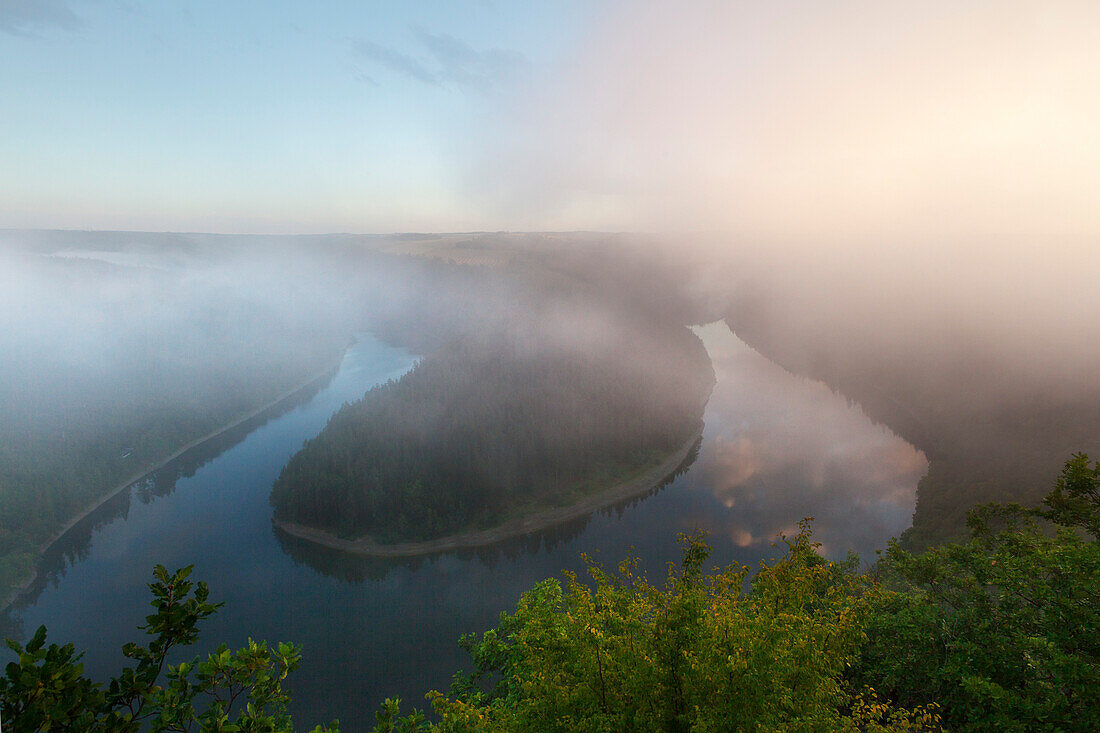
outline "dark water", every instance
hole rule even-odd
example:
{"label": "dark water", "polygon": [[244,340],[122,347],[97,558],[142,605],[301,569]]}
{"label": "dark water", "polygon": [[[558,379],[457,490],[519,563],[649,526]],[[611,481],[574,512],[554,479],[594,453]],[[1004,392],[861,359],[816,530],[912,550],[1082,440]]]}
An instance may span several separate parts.
{"label": "dark water", "polygon": [[777,553],[770,545],[778,532],[792,533],[798,520],[811,515],[827,555],[839,557],[853,550],[867,557],[910,524],[916,484],[927,466],[922,455],[823,385],[790,375],[743,345],[721,323],[698,329],[712,357],[718,381],[705,414],[706,428],[694,462],[668,485],[651,495],[539,534],[480,549],[419,559],[381,560],[346,556],[276,534],[271,525],[268,492],[280,468],[305,439],[316,434],[335,410],[373,385],[398,376],[412,365],[414,356],[368,337],[351,348],[335,377],[283,409],[182,458],[103,508],[57,545],[46,562],[46,579],[25,599],[14,619],[26,632],[46,623],[52,639],[70,641],[87,650],[86,670],[105,677],[122,666],[121,647],[145,616],[151,566],[159,561],[171,568],[191,563],[226,607],[206,625],[201,652],[221,641],[240,647],[249,637],[302,643],[306,661],[292,679],[295,717],[301,729],[339,716],[348,731],[364,729],[383,697],[396,695],[421,708],[425,690],[446,688],[451,673],[467,663],[455,640],[464,632],[487,629],[529,586],[566,568],[579,570],[582,551],[613,565],[634,549],[653,580],[664,574],[667,561],[679,558],[676,533],[708,529],[716,562],[754,564]]}

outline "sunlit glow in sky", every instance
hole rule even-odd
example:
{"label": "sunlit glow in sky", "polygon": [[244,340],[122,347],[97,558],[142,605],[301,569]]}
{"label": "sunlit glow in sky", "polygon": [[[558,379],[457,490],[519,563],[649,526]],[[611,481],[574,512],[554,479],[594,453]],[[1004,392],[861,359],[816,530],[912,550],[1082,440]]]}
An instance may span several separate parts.
{"label": "sunlit glow in sky", "polygon": [[246,232],[525,230],[568,229],[733,231],[758,237],[873,240],[889,237],[1094,237],[1100,228],[1100,43],[1100,4],[1085,0],[759,0],[740,2],[512,2],[324,3],[122,2],[118,0],[0,0],[0,226]]}

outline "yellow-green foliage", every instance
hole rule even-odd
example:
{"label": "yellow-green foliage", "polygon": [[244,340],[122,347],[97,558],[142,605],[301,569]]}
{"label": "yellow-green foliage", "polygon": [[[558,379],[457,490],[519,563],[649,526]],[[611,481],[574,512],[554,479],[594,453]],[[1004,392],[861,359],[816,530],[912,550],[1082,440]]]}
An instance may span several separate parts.
{"label": "yellow-green foliage", "polygon": [[699,536],[684,539],[684,556],[660,588],[650,585],[628,561],[612,574],[590,564],[591,583],[544,581],[523,596],[514,614],[502,616],[499,628],[463,641],[475,660],[475,674],[458,677],[449,694],[429,694],[439,722],[428,724],[420,717],[398,718],[397,700],[388,700],[375,731],[845,731],[998,730],[1027,731],[1100,730],[1100,464],[1081,454],[1072,456],[1041,508],[987,505],[970,512],[971,540],[912,555],[893,544],[872,575],[857,574],[855,557],[839,564],[820,558],[806,522],[794,538],[781,538],[787,553],[749,578],[748,568],[734,566],[707,576],[703,571],[708,549]]}
{"label": "yellow-green foliage", "polygon": [[555,580],[544,581],[523,596],[514,614],[502,616],[500,628],[465,641],[478,667],[475,675],[459,678],[449,695],[429,695],[440,721],[432,728],[443,731],[687,731],[772,730],[936,730],[934,707],[903,711],[877,700],[872,691],[852,689],[845,681],[845,672],[859,657],[873,588],[854,568],[854,562],[834,563],[818,556],[806,525],[794,538],[784,538],[786,556],[760,569],[747,590],[748,567],[731,567],[707,575],[703,569],[709,551],[701,536],[684,537],[684,558],[659,588],[638,574],[635,561],[624,562],[611,574],[590,563],[591,586],[567,574],[564,587]]}

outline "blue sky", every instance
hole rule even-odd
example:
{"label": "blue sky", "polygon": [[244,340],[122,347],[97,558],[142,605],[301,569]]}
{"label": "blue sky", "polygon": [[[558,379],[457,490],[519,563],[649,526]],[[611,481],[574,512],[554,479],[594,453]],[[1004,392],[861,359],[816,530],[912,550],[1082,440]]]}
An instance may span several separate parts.
{"label": "blue sky", "polygon": [[557,62],[584,23],[584,3],[474,2],[264,2],[116,2],[112,0],[0,0],[0,203],[0,226],[33,226],[250,231],[372,231],[476,227],[480,218],[461,191],[459,161],[467,160],[477,128],[512,87]]}
{"label": "blue sky", "polygon": [[1003,237],[1046,240],[1053,236],[1094,240],[1100,232],[1100,84],[1100,3],[1090,0],[666,0],[249,3],[201,0],[0,0],[0,226],[238,232],[561,230],[722,231],[769,239],[918,242]]}

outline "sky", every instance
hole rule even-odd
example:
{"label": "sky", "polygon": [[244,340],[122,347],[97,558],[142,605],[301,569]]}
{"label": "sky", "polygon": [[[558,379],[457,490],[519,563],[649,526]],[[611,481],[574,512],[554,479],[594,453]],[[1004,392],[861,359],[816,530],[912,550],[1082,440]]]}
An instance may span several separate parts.
{"label": "sky", "polygon": [[1055,240],[1086,249],[1100,230],[1100,43],[1100,4],[1087,0],[823,0],[512,2],[497,1],[268,3],[89,0],[0,0],[0,226],[265,233],[536,230],[723,231],[765,240],[862,241]]}

